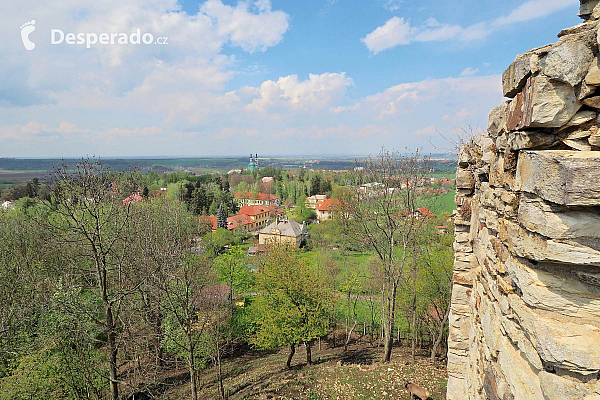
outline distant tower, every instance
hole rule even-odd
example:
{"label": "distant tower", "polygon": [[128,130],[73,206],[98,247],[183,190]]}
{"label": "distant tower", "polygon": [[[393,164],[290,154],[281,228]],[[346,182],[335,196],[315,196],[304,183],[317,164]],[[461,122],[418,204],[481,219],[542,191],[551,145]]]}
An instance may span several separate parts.
{"label": "distant tower", "polygon": [[248,169],[251,171],[252,171],[257,168],[258,168],[258,158],[257,153],[255,158],[254,159],[251,153],[250,156],[250,161],[248,165]]}

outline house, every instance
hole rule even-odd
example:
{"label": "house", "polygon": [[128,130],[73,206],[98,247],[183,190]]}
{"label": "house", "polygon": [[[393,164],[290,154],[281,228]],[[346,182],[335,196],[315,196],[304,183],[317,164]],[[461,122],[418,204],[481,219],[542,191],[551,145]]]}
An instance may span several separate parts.
{"label": "house", "polygon": [[[253,220],[247,215],[242,214],[238,214],[227,218],[227,229],[231,231],[236,230],[236,229],[249,232],[258,229],[261,225]],[[208,221],[212,228],[212,230],[217,230],[217,217],[213,216],[202,216],[201,219]]]}
{"label": "house", "polygon": [[[425,207],[422,207],[415,210],[414,209],[413,216],[414,218],[419,219],[433,217],[435,217],[435,214]],[[402,210],[402,215],[406,217],[407,215],[408,217],[409,212],[408,210]]]}
{"label": "house", "polygon": [[274,222],[271,223],[259,232],[259,244],[266,245],[264,244],[279,243],[287,243],[300,246],[305,242],[308,236],[307,228],[305,223],[301,224],[297,223],[297,222],[284,217],[277,217]]}
{"label": "house", "polygon": [[241,192],[234,195],[234,200],[239,206],[250,205],[259,205],[268,206],[273,204],[279,206],[280,204],[280,197],[271,194],[261,193]]}
{"label": "house", "polygon": [[255,222],[262,227],[264,223],[265,223],[270,219],[273,208],[259,205],[245,205],[240,208],[239,214],[247,215],[249,217]]}
{"label": "house", "polygon": [[250,256],[255,256],[266,253],[267,249],[264,244],[256,244],[258,245],[249,247],[247,255]]}
{"label": "house", "polygon": [[135,203],[139,203],[143,201],[143,197],[138,193],[134,193],[123,200],[123,204],[125,205],[129,205]]}
{"label": "house", "polygon": [[316,205],[326,200],[328,196],[324,195],[320,195],[318,194],[308,197],[305,202],[306,206],[306,207],[314,209],[316,209]]}
{"label": "house", "polygon": [[321,222],[329,220],[333,218],[335,212],[341,210],[341,204],[340,200],[336,199],[328,199],[323,201],[316,205],[317,220]]}
{"label": "house", "polygon": [[[255,231],[261,228],[271,219],[278,215],[282,214],[284,211],[278,208],[274,205],[266,206],[253,205],[251,206],[242,206],[239,211],[238,214],[227,218],[227,229],[232,231],[237,229],[249,232]],[[211,226],[213,230],[217,230],[217,217],[213,216],[201,216],[200,219],[206,221]]]}
{"label": "house", "polygon": [[274,178],[272,177],[263,177],[261,180],[262,183],[269,183],[274,181]]}

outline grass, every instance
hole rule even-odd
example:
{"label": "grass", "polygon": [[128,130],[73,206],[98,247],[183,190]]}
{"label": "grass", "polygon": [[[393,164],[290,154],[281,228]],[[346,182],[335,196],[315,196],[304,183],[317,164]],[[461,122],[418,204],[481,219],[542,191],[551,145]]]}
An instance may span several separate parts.
{"label": "grass", "polygon": [[449,190],[445,195],[439,196],[431,196],[423,200],[420,205],[428,208],[437,215],[447,215],[451,214],[456,207],[455,202],[455,198],[456,190]]}
{"label": "grass", "polygon": [[454,180],[456,179],[456,175],[455,171],[451,171],[453,172],[436,172],[428,174],[429,177],[436,178],[446,178],[450,180]]}

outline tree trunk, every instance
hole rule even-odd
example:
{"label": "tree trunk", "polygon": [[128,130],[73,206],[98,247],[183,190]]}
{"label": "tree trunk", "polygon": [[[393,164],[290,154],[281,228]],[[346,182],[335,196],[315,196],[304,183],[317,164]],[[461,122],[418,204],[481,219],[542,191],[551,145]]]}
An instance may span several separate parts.
{"label": "tree trunk", "polygon": [[192,400],[198,400],[197,386],[196,383],[196,371],[194,367],[195,366],[190,365],[189,367],[190,375],[190,386],[192,394]]}
{"label": "tree trunk", "polygon": [[295,344],[290,344],[290,352],[286,363],[286,367],[289,369],[291,366],[291,362],[296,350],[295,348]]}
{"label": "tree trunk", "polygon": [[117,336],[115,328],[114,319],[111,306],[107,299],[106,292],[103,288],[103,292],[102,296],[104,304],[106,321],[106,327],[108,332],[109,362],[110,390],[112,400],[118,400],[119,395],[118,391],[117,368],[117,351],[116,336]]}
{"label": "tree trunk", "polygon": [[221,348],[220,349],[219,339],[218,328],[217,326],[216,345],[216,349],[217,373],[217,377],[219,384],[220,396],[221,394],[221,399],[225,400],[225,392],[223,382],[222,368],[221,361],[221,352],[220,354]]}
{"label": "tree trunk", "polygon": [[445,326],[449,318],[450,309],[450,305],[448,305],[445,315],[438,332],[438,335],[434,344],[432,348],[430,359],[432,363],[435,361],[435,357],[438,351],[438,349],[443,339]]}
{"label": "tree trunk", "polygon": [[305,341],[306,353],[306,359],[307,365],[311,365],[312,363],[312,353],[310,341]]}
{"label": "tree trunk", "polygon": [[416,360],[416,354],[417,328],[416,324],[417,320],[417,300],[416,283],[417,275],[416,266],[413,266],[413,288],[412,311],[412,347],[411,351],[412,359],[413,364]]}
{"label": "tree trunk", "polygon": [[194,351],[194,347],[192,344],[191,338],[188,335],[188,364],[190,375],[190,386],[192,394],[192,400],[198,400],[197,384],[197,380],[195,364]]}
{"label": "tree trunk", "polygon": [[350,330],[347,336],[344,347],[344,353],[347,352],[348,347],[351,336],[358,323],[358,322],[355,318],[353,325]]}
{"label": "tree trunk", "polygon": [[388,292],[385,298],[386,303],[385,305],[384,330],[384,352],[383,361],[388,363],[391,359],[391,355],[393,346],[394,333],[395,309],[395,303],[397,288],[397,284],[394,282],[389,282],[390,287],[388,288]]}
{"label": "tree trunk", "polygon": [[155,352],[156,362],[157,366],[162,367],[164,363],[163,362],[163,355],[161,343],[162,339],[162,317],[161,312],[157,309],[155,316],[154,333],[155,337],[154,340]]}

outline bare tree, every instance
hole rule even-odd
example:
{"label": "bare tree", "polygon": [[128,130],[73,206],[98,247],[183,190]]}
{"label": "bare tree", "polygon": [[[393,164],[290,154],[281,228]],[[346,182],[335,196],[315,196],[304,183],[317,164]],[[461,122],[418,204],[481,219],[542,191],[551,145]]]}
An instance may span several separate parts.
{"label": "bare tree", "polygon": [[64,163],[55,168],[51,177],[53,194],[50,200],[42,200],[42,205],[47,208],[51,216],[32,215],[36,221],[51,232],[59,246],[77,247],[79,253],[76,258],[65,263],[68,275],[76,276],[81,285],[93,289],[93,293],[97,295],[102,305],[102,318],[91,317],[106,333],[109,358],[109,382],[111,398],[115,400],[119,399],[119,381],[117,363],[119,332],[119,316],[123,300],[134,291],[139,283],[132,281],[132,266],[127,264],[127,259],[124,255],[128,251],[129,231],[133,205],[123,205],[121,187],[117,179],[122,175],[113,173],[98,160],[82,159],[72,170]]}
{"label": "bare tree", "polygon": [[[192,395],[192,400],[198,400],[198,378],[197,374],[198,364],[198,346],[204,339],[205,331],[211,327],[216,317],[214,304],[216,295],[210,287],[214,280],[209,260],[201,256],[190,254],[180,264],[178,268],[168,271],[164,271],[164,276],[158,281],[164,297],[167,322],[167,328],[164,333],[174,352],[184,355],[190,374],[190,388]],[[225,293],[225,302],[229,294]]]}
{"label": "bare tree", "polygon": [[417,233],[423,224],[423,218],[417,210],[415,201],[429,171],[429,158],[424,158],[417,152],[410,155],[403,155],[383,149],[378,156],[369,158],[357,166],[358,182],[362,182],[362,186],[357,186],[343,202],[347,232],[360,242],[366,242],[375,252],[380,262],[380,273],[382,277],[382,287],[384,350],[383,361],[390,362],[393,343],[393,336],[396,314],[396,299],[401,277],[414,253],[417,241]]}

